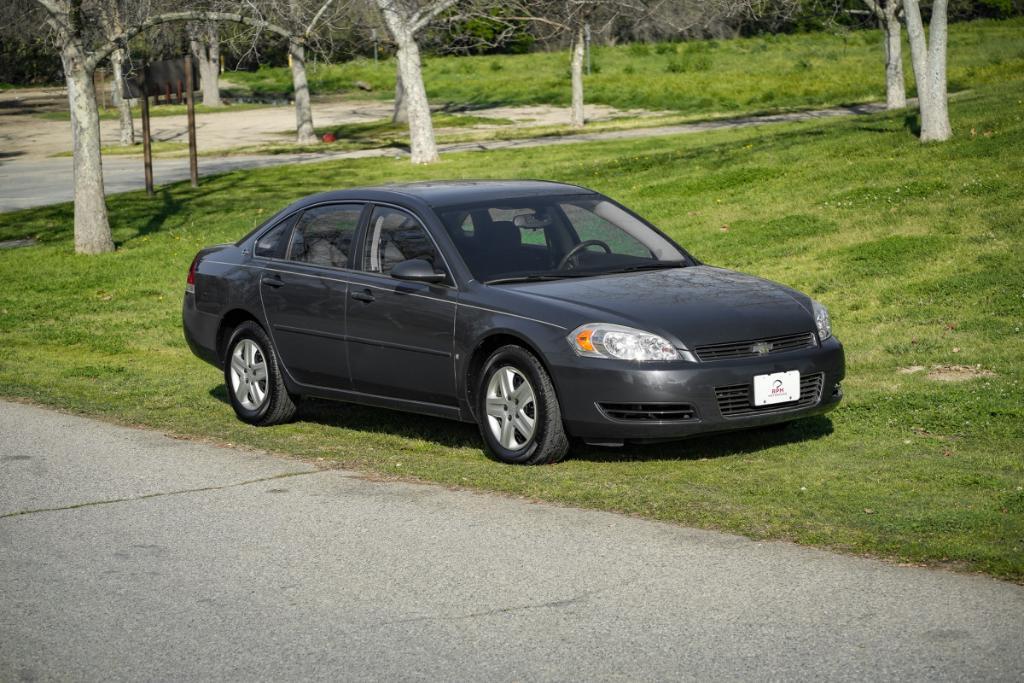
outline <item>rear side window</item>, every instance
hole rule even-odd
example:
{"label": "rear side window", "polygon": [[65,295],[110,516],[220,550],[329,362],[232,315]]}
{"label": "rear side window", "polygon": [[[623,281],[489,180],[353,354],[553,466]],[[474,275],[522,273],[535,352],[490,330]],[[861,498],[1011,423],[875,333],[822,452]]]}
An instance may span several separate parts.
{"label": "rear side window", "polygon": [[364,270],[388,275],[395,264],[408,259],[423,259],[432,264],[437,272],[443,272],[440,259],[432,241],[420,223],[411,215],[403,211],[387,207],[376,207],[369,224],[365,245],[362,266]]}
{"label": "rear side window", "polygon": [[343,268],[350,267],[351,248],[355,236],[363,206],[359,204],[336,204],[318,207],[305,211],[293,230],[289,251],[289,260],[323,266]]}
{"label": "rear side window", "polygon": [[285,249],[291,229],[300,214],[295,213],[280,222],[273,228],[260,237],[255,246],[254,251],[254,255],[259,257],[274,258],[282,258],[284,254]]}

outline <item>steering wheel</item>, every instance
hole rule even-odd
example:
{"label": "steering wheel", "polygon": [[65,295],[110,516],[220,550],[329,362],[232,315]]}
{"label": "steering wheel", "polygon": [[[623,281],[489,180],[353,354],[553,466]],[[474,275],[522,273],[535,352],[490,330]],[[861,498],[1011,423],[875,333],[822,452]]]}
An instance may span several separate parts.
{"label": "steering wheel", "polygon": [[558,265],[557,270],[563,269],[573,257],[583,250],[590,246],[600,246],[606,253],[611,254],[612,250],[606,243],[600,240],[592,239],[583,241],[578,244],[569,251],[560,261]]}

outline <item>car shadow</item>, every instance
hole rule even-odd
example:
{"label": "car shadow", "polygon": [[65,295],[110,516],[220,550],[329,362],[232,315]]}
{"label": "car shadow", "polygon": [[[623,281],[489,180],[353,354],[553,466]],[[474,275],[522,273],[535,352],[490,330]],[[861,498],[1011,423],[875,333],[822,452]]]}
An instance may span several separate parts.
{"label": "car shadow", "polygon": [[[591,462],[618,462],[666,460],[697,460],[748,454],[772,447],[815,440],[830,435],[833,431],[832,421],[827,416],[815,416],[777,425],[652,444],[627,444],[619,448],[596,447],[574,442],[567,459]],[[445,447],[475,449],[484,453],[480,434],[477,425],[421,415],[336,401],[307,398],[300,403],[296,420],[369,433],[385,433],[402,437],[429,441]],[[230,406],[224,385],[217,385],[209,391],[210,396]]]}
{"label": "car shadow", "polygon": [[[481,450],[481,438],[476,425],[439,418],[349,403],[311,398],[305,398],[300,402],[296,420],[369,433],[385,433],[407,438],[424,440],[451,448],[472,448]],[[210,390],[209,395],[230,406],[225,385],[218,385]]]}
{"label": "car shadow", "polygon": [[650,444],[627,444],[623,447],[611,448],[578,445],[570,452],[569,459],[593,462],[620,462],[666,460],[701,460],[747,454],[773,447],[816,440],[829,435],[833,432],[832,420],[825,416],[813,416],[780,424]]}

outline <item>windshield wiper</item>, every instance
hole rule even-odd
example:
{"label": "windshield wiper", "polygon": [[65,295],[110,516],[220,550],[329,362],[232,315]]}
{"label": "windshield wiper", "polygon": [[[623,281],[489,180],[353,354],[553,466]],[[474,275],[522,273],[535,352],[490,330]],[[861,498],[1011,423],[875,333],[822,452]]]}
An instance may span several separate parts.
{"label": "windshield wiper", "polygon": [[495,284],[541,281],[556,280],[575,276],[571,274],[546,274],[536,273],[517,276],[502,277],[484,281],[483,283],[488,285]]}
{"label": "windshield wiper", "polygon": [[663,261],[627,266],[613,270],[607,271],[603,271],[603,274],[621,273],[648,270],[655,270],[675,268],[686,267],[688,263],[681,261]]}

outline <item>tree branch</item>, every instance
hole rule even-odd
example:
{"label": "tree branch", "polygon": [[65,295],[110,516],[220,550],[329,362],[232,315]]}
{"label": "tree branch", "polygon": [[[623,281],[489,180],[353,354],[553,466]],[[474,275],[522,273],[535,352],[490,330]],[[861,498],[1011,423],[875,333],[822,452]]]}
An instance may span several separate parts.
{"label": "tree branch", "polygon": [[328,8],[333,2],[333,0],[326,0],[319,9],[310,22],[303,33],[303,37],[308,37],[317,23]]}
{"label": "tree branch", "polygon": [[140,23],[126,28],[115,35],[105,43],[97,47],[86,61],[87,68],[91,71],[115,50],[120,48],[135,36],[149,29],[162,24],[183,21],[203,21],[236,23],[271,32],[290,39],[295,33],[268,21],[234,13],[197,10],[165,13],[150,17]]}
{"label": "tree branch", "polygon": [[417,10],[410,18],[409,24],[414,34],[417,33],[439,15],[456,4],[457,0],[436,0],[433,4],[421,9]]}

